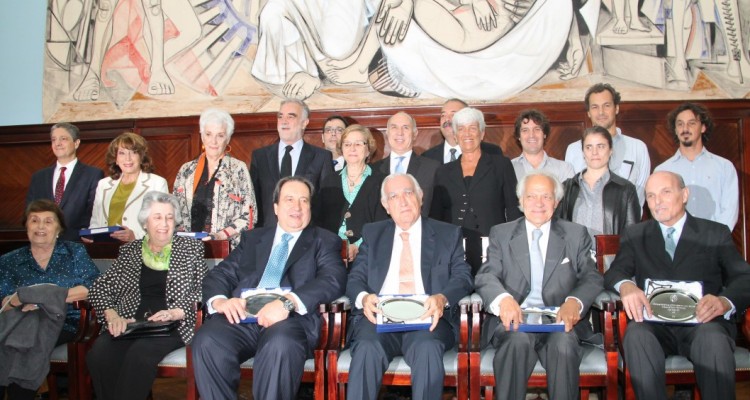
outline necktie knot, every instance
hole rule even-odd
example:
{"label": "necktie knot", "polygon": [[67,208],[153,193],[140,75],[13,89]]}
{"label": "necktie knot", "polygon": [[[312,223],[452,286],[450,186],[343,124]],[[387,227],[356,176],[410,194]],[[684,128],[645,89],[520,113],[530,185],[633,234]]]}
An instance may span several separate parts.
{"label": "necktie knot", "polygon": [[456,154],[458,149],[452,148],[449,150],[450,154],[450,161],[455,161],[457,159]]}
{"label": "necktie knot", "polygon": [[675,231],[675,228],[673,227],[669,227],[667,230],[667,237],[671,239],[673,239],[673,235]]}
{"label": "necktie knot", "polygon": [[287,154],[288,154],[293,150],[293,146],[289,145],[288,144],[285,148],[286,155]]}
{"label": "necktie knot", "polygon": [[395,170],[396,173],[402,173],[404,172],[403,167],[403,162],[405,158],[405,156],[399,156],[395,158],[399,159],[398,160]]}
{"label": "necktie knot", "polygon": [[288,233],[284,233],[281,238],[283,243],[288,244],[288,243],[293,237],[294,236]]}
{"label": "necktie knot", "polygon": [[400,236],[405,243],[408,243],[409,239],[409,232],[402,232],[401,231]]}
{"label": "necktie knot", "polygon": [[534,242],[538,242],[541,237],[543,234],[542,230],[538,229],[534,229],[534,230],[532,233],[532,237]]}

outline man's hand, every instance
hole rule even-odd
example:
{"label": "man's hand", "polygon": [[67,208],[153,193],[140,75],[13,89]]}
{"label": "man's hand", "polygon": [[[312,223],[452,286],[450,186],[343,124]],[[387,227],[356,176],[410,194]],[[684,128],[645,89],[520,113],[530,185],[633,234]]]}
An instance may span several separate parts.
{"label": "man's hand", "polygon": [[224,315],[230,323],[236,324],[238,323],[247,316],[246,309],[246,300],[241,298],[233,298],[229,299],[219,298],[213,301],[211,305],[214,310],[219,313]]}
{"label": "man's hand", "polygon": [[570,298],[561,305],[557,315],[556,322],[564,322],[565,328],[565,332],[570,332],[573,328],[576,323],[580,320],[580,311],[581,313],[580,305],[577,300],[573,298]]}
{"label": "man's hand", "polygon": [[348,260],[349,262],[353,262],[357,255],[359,251],[359,247],[355,244],[349,244],[348,247]]}
{"label": "man's hand", "polygon": [[631,282],[623,282],[620,287],[620,295],[622,303],[628,317],[629,318],[638,322],[643,322],[643,309],[645,308],[647,314],[650,318],[652,315],[652,310],[644,292],[633,283]]}
{"label": "man's hand", "polygon": [[377,323],[375,315],[383,312],[377,307],[379,300],[377,294],[372,293],[366,295],[362,298],[363,312],[366,318],[373,324]]}
{"label": "man's hand", "polygon": [[437,293],[439,294],[432,295],[427,298],[424,304],[425,312],[419,319],[424,319],[428,317],[428,316],[432,316],[433,320],[429,330],[432,331],[434,330],[443,314],[445,307],[448,302],[447,298],[443,294]]}
{"label": "man's hand", "polygon": [[731,304],[723,297],[719,297],[709,294],[702,297],[697,304],[696,309],[696,317],[699,322],[703,323],[708,322],[719,316],[722,316],[731,310]]}
{"label": "man's hand", "polygon": [[283,302],[280,300],[275,300],[263,306],[256,316],[258,325],[267,328],[280,321],[287,319],[290,313],[290,312],[283,308]]}
{"label": "man's hand", "polygon": [[413,0],[382,0],[375,22],[380,23],[380,27],[378,31],[378,35],[383,38],[384,42],[389,45],[395,44],[397,40],[400,41],[404,40],[407,31],[412,18],[414,6]]}
{"label": "man's hand", "polygon": [[[501,300],[499,304],[499,317],[506,331],[517,330],[519,325],[523,320],[523,316],[522,311],[519,305],[512,296],[507,296]],[[511,328],[511,324],[513,324],[513,329]]]}
{"label": "man's hand", "polygon": [[485,31],[489,31],[497,27],[497,21],[496,17],[497,13],[488,0],[477,0],[472,2],[472,8],[477,25],[481,29]]}

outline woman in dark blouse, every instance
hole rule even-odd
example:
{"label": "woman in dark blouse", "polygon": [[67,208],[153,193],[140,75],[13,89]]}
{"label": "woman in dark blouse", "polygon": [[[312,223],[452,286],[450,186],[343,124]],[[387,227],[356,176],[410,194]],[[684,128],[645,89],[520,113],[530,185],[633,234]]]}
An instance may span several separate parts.
{"label": "woman in dark blouse", "polygon": [[[61,210],[52,200],[40,199],[30,203],[24,212],[23,223],[26,227],[30,245],[10,252],[0,257],[0,298],[5,309],[21,306],[16,292],[19,288],[44,283],[49,283],[62,287],[69,288],[66,302],[70,303],[87,298],[90,287],[99,272],[82,244],[57,240],[58,235],[65,229],[65,221]],[[64,324],[57,340],[57,345],[71,341],[76,335],[80,313],[69,305]],[[10,399],[33,399],[38,388],[25,388],[13,383],[7,389]],[[0,386],[0,398],[4,398],[5,388]]]}
{"label": "woman in dark blouse", "polygon": [[[98,399],[146,399],[156,375],[158,363],[170,352],[190,342],[193,336],[196,320],[194,305],[200,298],[202,281],[207,271],[204,255],[204,246],[202,242],[189,238],[174,236],[175,226],[179,221],[178,204],[175,196],[157,192],[147,192],[138,218],[147,233],[144,238],[122,246],[118,257],[110,268],[92,285],[90,299],[103,330],[86,357]],[[158,321],[180,321],[179,326],[166,337],[145,338],[122,340],[116,340],[125,330],[128,323],[141,320]]]}
{"label": "woman in dark blouse", "polygon": [[333,232],[349,242],[348,254],[350,263],[356,257],[361,240],[361,231],[364,224],[388,218],[380,200],[380,187],[384,178],[383,174],[371,168],[367,163],[376,148],[376,143],[369,129],[361,125],[355,124],[345,128],[338,145],[345,161],[345,167],[339,172],[329,177],[321,183],[321,188],[317,196],[315,217],[317,225]]}

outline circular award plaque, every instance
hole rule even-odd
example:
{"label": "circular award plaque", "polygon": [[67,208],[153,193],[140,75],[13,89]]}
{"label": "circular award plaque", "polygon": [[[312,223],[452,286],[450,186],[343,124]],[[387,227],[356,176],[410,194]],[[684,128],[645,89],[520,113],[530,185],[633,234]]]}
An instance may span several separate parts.
{"label": "circular award plaque", "polygon": [[393,298],[382,301],[378,306],[383,311],[383,316],[392,322],[403,322],[418,319],[425,313],[424,304],[422,301],[404,298]]}
{"label": "circular award plaque", "polygon": [[662,320],[670,322],[680,322],[689,320],[695,317],[695,309],[699,299],[694,295],[683,290],[670,288],[656,290],[649,295],[649,301],[653,315]]}
{"label": "circular award plaque", "polygon": [[258,312],[267,304],[275,300],[279,299],[283,297],[283,295],[275,293],[261,293],[259,294],[253,295],[246,298],[246,311],[250,317],[255,317]]}

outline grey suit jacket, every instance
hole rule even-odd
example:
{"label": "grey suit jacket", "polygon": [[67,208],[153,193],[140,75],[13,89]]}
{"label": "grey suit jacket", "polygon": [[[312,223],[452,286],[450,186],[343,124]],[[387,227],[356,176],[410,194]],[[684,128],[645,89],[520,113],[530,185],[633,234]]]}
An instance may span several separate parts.
{"label": "grey suit jacket", "polygon": [[[426,218],[429,214],[431,206],[436,173],[438,168],[441,164],[431,159],[419,156],[413,151],[406,171],[416,179],[423,191],[422,217]],[[390,156],[388,156],[372,164],[372,168],[381,172],[386,176],[390,174]]]}
{"label": "grey suit jacket", "polygon": [[[556,218],[551,221],[550,234],[545,261],[545,268],[543,280],[542,297],[546,306],[560,306],[568,296],[576,297],[584,304],[582,315],[586,315],[595,298],[603,289],[603,276],[597,271],[591,250],[591,240],[584,226]],[[487,260],[482,266],[475,279],[476,290],[481,297],[488,311],[490,302],[503,293],[509,293],[520,305],[530,292],[530,276],[531,272],[528,241],[524,217],[514,221],[494,226],[491,230],[489,238],[490,242],[487,255]],[[587,318],[583,318],[576,326],[576,332],[582,340],[591,336],[591,328]]]}

